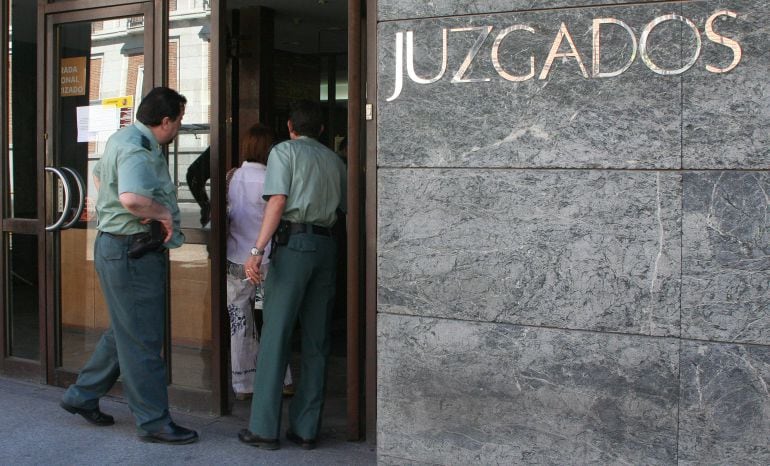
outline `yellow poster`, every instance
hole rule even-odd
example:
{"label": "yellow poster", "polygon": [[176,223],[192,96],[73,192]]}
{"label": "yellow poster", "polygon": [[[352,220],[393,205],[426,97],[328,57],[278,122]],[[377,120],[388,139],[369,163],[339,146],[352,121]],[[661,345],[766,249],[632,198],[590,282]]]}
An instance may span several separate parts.
{"label": "yellow poster", "polygon": [[102,99],[102,106],[109,107],[116,107],[119,112],[119,129],[129,125],[133,122],[133,116],[134,96],[120,96],[110,98]]}
{"label": "yellow poster", "polygon": [[114,106],[120,108],[129,108],[133,107],[133,96],[121,96],[117,97],[102,99],[102,106]]}
{"label": "yellow poster", "polygon": [[62,58],[60,62],[60,97],[79,96],[86,95],[86,57],[80,57]]}

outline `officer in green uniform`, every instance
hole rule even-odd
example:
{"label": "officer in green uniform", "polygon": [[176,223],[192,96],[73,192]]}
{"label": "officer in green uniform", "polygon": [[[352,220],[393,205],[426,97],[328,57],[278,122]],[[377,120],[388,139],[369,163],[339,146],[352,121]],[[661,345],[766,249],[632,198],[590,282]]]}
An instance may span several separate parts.
{"label": "officer in green uniform", "polygon": [[290,352],[290,338],[298,318],[301,325],[302,360],[300,381],[289,410],[289,427],[286,438],[308,450],[316,446],[324,400],[327,362],[330,348],[329,331],[335,291],[336,243],[332,235],[337,209],[345,210],[346,188],[346,167],[337,155],[316,140],[323,128],[320,106],[307,100],[295,105],[290,114],[288,125],[290,140],[274,146],[269,156],[264,191],[267,204],[263,222],[251,256],[244,266],[247,277],[256,282],[261,282],[260,267],[265,248],[275,233],[269,272],[265,280],[265,300],[263,306],[263,325],[252,400],[249,428],[239,431],[239,439],[243,442],[263,449],[278,449],[283,379]]}
{"label": "officer in green uniform", "polygon": [[[121,374],[123,388],[142,440],[151,442],[180,444],[194,442],[199,438],[196,432],[174,424],[169,415],[165,363],[161,356],[165,322],[165,298],[168,262],[164,248],[178,248],[185,240],[180,230],[180,217],[175,190],[160,145],[170,143],[178,133],[185,110],[186,98],[171,89],[160,87],[152,90],[142,101],[137,111],[137,122],[116,132],[108,140],[103,156],[94,168],[94,177],[99,193],[96,207],[98,218],[94,255],[95,265],[109,310],[110,326],[103,334],[91,358],[82,369],[75,384],[71,385],[63,395],[61,407],[99,426],[114,424],[113,417],[100,411],[99,399],[109,391]],[[129,249],[140,239],[147,240],[150,221],[160,222],[160,241],[165,247],[154,246],[139,257],[129,257]]]}

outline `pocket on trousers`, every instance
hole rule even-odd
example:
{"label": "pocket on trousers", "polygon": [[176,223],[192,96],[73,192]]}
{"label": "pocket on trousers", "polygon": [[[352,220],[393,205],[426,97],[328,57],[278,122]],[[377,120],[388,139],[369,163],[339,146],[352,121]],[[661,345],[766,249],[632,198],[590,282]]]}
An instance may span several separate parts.
{"label": "pocket on trousers", "polygon": [[117,239],[107,238],[103,238],[99,244],[99,253],[104,260],[120,260],[124,258],[125,250],[125,245],[123,241]]}
{"label": "pocket on trousers", "polygon": [[292,250],[300,252],[313,252],[317,250],[316,243],[303,235],[292,235],[292,236],[287,247]]}

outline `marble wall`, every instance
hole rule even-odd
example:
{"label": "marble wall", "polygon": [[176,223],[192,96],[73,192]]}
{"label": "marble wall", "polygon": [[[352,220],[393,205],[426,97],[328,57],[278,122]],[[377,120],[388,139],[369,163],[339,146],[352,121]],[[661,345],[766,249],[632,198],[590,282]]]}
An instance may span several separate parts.
{"label": "marble wall", "polygon": [[[770,136],[770,4],[757,0],[710,1],[512,0],[446,1],[379,0],[378,5],[378,189],[378,459],[385,464],[770,464]],[[606,17],[623,21],[601,24],[597,43],[594,21]]]}

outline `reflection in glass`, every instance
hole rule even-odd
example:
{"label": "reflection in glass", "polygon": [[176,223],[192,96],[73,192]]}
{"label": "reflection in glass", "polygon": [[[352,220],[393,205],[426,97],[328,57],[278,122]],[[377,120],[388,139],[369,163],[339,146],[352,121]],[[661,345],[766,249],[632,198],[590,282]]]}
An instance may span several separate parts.
{"label": "reflection in glass", "polygon": [[208,228],[210,208],[207,204],[211,197],[209,163],[200,163],[192,167],[196,171],[194,179],[201,179],[202,187],[194,194],[188,183],[191,167],[210,145],[211,79],[210,2],[202,0],[193,0],[189,2],[170,2],[168,56],[168,86],[183,94],[188,100],[182,127],[178,137],[169,147],[169,168],[171,176],[177,186],[179,205],[182,216],[182,227],[192,229]]}
{"label": "reflection in glass", "polygon": [[9,105],[8,126],[8,159],[9,175],[7,179],[9,197],[6,201],[5,217],[37,218],[36,140],[37,111],[36,94],[37,71],[36,67],[37,45],[37,2],[15,0],[10,3],[9,50],[9,75],[8,98]]}
{"label": "reflection in glass", "polygon": [[39,324],[37,260],[37,237],[33,235],[26,235],[9,233],[5,237],[5,246],[7,253],[6,273],[7,281],[9,328],[10,355],[21,358],[35,360],[40,360],[39,345]]}
{"label": "reflection in glass", "polygon": [[[59,304],[60,343],[61,347],[60,364],[65,370],[78,371],[90,356],[103,331],[109,326],[108,312],[94,266],[93,249],[96,232],[95,204],[97,192],[92,175],[93,167],[103,154],[107,139],[118,129],[134,122],[134,111],[141,98],[144,66],[144,45],[143,22],[141,17],[132,17],[57,25],[56,57],[63,64],[72,64],[74,71],[66,75],[72,88],[55,87],[55,125],[57,129],[54,136],[55,165],[74,169],[87,183],[86,208],[73,228],[59,233],[59,276],[61,281]],[[86,132],[78,129],[76,115],[80,107],[112,112],[110,128],[102,127],[102,131]],[[62,80],[62,71],[58,70],[53,74],[56,81]]]}
{"label": "reflection in glass", "polygon": [[81,368],[91,355],[103,331],[110,326],[107,306],[99,284],[94,265],[93,249],[96,232],[94,223],[88,228],[76,228],[62,231],[60,236],[61,254],[60,272],[62,277],[62,283],[60,300],[61,318],[61,341],[62,353],[61,367],[76,372]]}
{"label": "reflection in glass", "polygon": [[[210,29],[210,1],[194,0],[188,2],[170,2],[168,57],[168,85],[188,98],[182,127],[177,138],[169,147],[169,172],[176,185],[182,223],[186,236],[186,245],[170,251],[171,353],[171,380],[174,385],[210,390],[212,386],[211,305],[210,261],[208,255],[210,183],[210,159],[198,160],[210,145],[211,90]],[[191,179],[199,180],[200,190],[194,195],[190,188],[193,184],[188,184]],[[197,170],[192,178],[191,168]]]}
{"label": "reflection in glass", "polygon": [[211,389],[212,341],[211,314],[210,262],[205,244],[185,244],[180,248],[171,250],[170,255],[171,312],[172,384],[201,389]]}

